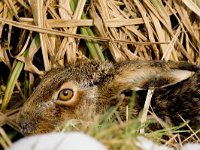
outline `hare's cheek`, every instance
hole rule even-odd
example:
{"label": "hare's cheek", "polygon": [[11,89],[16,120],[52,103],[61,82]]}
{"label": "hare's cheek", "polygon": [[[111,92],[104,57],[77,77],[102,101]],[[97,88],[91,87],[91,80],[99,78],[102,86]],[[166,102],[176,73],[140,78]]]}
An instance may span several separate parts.
{"label": "hare's cheek", "polygon": [[61,113],[60,119],[59,119],[62,123],[67,124],[72,121],[76,120],[85,121],[90,121],[92,116],[94,116],[95,108],[96,106],[89,101],[89,103],[87,100],[81,99],[77,105],[75,106],[66,107],[68,106],[63,106],[61,107],[60,105],[60,115]]}
{"label": "hare's cheek", "polygon": [[38,124],[37,122],[37,127],[36,127],[34,131],[33,129],[33,134],[39,134],[46,133],[54,131],[57,127],[58,125],[55,119],[53,122],[53,120],[49,121],[50,120],[39,120]]}

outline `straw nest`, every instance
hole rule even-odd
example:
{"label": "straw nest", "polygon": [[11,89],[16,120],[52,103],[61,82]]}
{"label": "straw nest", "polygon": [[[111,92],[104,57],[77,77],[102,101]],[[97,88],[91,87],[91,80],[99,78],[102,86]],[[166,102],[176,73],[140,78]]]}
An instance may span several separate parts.
{"label": "straw nest", "polygon": [[[0,3],[0,41],[0,84],[1,108],[2,112],[7,112],[0,114],[0,125],[8,124],[13,127],[16,126],[12,121],[15,116],[19,106],[24,102],[15,99],[26,99],[31,92],[34,82],[35,75],[42,75],[53,67],[62,66],[69,63],[73,63],[79,59],[91,58],[103,61],[106,60],[119,61],[136,59],[151,60],[163,60],[186,61],[195,64],[200,65],[200,56],[199,52],[200,46],[200,0],[78,0],[2,0]],[[5,129],[1,128],[0,132],[5,142],[1,145],[5,147],[10,144],[9,139],[4,135]],[[118,139],[114,139],[112,144],[121,143],[125,143]],[[113,127],[108,131],[112,131],[112,128],[121,129],[123,125]],[[167,144],[174,140],[176,137],[171,137]],[[125,142],[130,146],[129,139]],[[8,104],[10,105],[8,110]]]}

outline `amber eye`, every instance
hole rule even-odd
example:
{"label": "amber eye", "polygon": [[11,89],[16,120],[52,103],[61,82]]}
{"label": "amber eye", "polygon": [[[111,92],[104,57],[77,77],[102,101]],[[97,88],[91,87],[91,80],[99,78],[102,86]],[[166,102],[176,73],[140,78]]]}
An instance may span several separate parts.
{"label": "amber eye", "polygon": [[65,101],[70,100],[73,96],[73,90],[71,89],[63,89],[59,92],[58,96],[58,100],[62,100]]}

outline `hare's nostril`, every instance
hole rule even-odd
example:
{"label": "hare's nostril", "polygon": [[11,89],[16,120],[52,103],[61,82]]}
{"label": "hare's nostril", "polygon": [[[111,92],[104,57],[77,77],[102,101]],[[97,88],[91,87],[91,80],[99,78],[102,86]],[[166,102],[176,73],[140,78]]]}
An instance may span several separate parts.
{"label": "hare's nostril", "polygon": [[24,129],[30,128],[30,126],[31,126],[29,122],[20,122],[19,125],[21,128],[21,129],[25,130]]}
{"label": "hare's nostril", "polygon": [[31,134],[35,127],[34,126],[33,120],[29,120],[25,118],[19,118],[19,121],[18,119],[17,123],[19,126],[22,134],[26,135]]}

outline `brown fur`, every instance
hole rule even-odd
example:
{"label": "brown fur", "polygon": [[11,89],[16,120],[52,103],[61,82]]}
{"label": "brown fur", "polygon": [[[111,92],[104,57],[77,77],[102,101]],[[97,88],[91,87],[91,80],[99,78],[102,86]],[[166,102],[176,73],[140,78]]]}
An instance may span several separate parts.
{"label": "brown fur", "polygon": [[[81,61],[71,65],[69,65],[63,68],[54,69],[45,75],[45,76],[32,94],[28,99],[20,111],[17,121],[21,128],[23,134],[28,134],[49,132],[60,127],[67,121],[71,119],[91,120],[92,116],[100,113],[108,109],[112,105],[118,103],[117,99],[122,92],[128,89],[136,90],[141,89],[155,88],[156,90],[152,100],[152,106],[156,114],[161,118],[168,117],[168,115],[176,126],[182,122],[179,116],[180,114],[185,120],[189,119],[191,122],[191,126],[195,129],[200,129],[200,70],[197,66],[186,63],[149,61],[128,61],[119,63],[115,63],[92,61]],[[57,98],[57,94],[61,89],[62,85],[67,86],[69,82],[71,87],[74,90],[74,94],[73,98],[64,104],[58,103]],[[141,95],[135,109],[139,111],[142,107],[145,99]]]}

